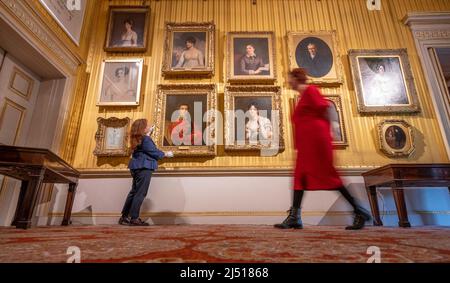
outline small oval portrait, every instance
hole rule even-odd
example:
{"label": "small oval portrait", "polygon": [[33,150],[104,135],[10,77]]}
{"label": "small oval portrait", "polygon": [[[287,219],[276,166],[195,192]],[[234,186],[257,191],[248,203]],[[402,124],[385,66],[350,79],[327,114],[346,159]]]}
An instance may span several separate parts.
{"label": "small oval portrait", "polygon": [[386,142],[390,147],[394,149],[399,150],[405,147],[406,143],[406,134],[402,128],[398,126],[393,125],[388,127],[385,132],[385,138]]}
{"label": "small oval portrait", "polygon": [[298,66],[306,69],[310,77],[316,78],[320,78],[326,76],[331,70],[333,66],[333,56],[332,52],[330,48],[325,41],[316,37],[307,37],[299,42],[296,48],[295,55],[296,61]]}

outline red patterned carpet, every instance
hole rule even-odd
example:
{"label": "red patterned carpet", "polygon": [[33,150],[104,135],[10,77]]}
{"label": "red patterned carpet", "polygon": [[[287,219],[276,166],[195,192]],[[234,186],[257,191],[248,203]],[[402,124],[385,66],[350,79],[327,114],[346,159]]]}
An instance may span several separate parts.
{"label": "red patterned carpet", "polygon": [[407,229],[388,227],[371,227],[358,231],[347,231],[340,227],[308,226],[301,230],[278,230],[266,225],[171,225],[140,227],[112,226],[100,226],[40,227],[27,230],[18,230],[11,228],[0,228],[0,262],[65,262],[70,257],[66,253],[69,246],[78,246],[81,251],[81,262],[239,262],[294,262],[298,263],[317,262],[346,262],[365,263],[370,256],[366,253],[369,246],[378,246],[381,252],[381,262],[389,263],[398,262],[404,263],[415,262],[450,262],[450,227],[416,227]]}

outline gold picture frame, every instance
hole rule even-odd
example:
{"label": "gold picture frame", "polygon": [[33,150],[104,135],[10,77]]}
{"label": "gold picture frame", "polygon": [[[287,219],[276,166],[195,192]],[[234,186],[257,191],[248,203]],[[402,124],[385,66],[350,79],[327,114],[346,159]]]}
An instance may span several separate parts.
{"label": "gold picture frame", "polygon": [[[244,86],[236,85],[234,86],[227,86],[225,90],[225,98],[224,107],[225,113],[224,117],[225,131],[225,150],[238,151],[249,151],[274,150],[281,153],[285,148],[284,139],[284,133],[283,116],[281,102],[281,88],[278,86],[268,86],[262,85]],[[255,130],[252,126],[251,120],[257,121],[258,126]],[[257,114],[256,120],[253,116],[251,110]]]}
{"label": "gold picture frame", "polygon": [[108,52],[146,52],[148,48],[148,39],[150,20],[150,6],[109,6],[109,18],[107,32],[104,46],[104,50]]}
{"label": "gold picture frame", "polygon": [[[328,109],[328,116],[330,123],[330,127],[332,139],[332,143],[335,147],[339,148],[343,148],[348,146],[347,130],[346,127],[344,116],[343,106],[341,98],[339,95],[332,95],[324,95],[324,98],[331,104],[329,105],[334,107]],[[291,115],[292,115],[299,100],[301,96],[297,95],[291,99]]]}
{"label": "gold picture frame", "polygon": [[402,120],[384,120],[378,125],[379,147],[381,151],[389,157],[409,157],[415,150],[414,140],[414,136],[412,128],[406,121]]}
{"label": "gold picture frame", "polygon": [[[30,99],[33,89],[34,84],[34,80],[29,76],[15,66],[14,66],[13,70],[8,87],[12,91],[16,94],[28,101]],[[29,85],[26,87],[26,90],[22,90],[18,89],[15,85],[16,80],[19,76],[20,77]]]}
{"label": "gold picture frame", "polygon": [[341,98],[339,95],[324,95],[325,99],[329,100],[330,106],[328,112],[328,118],[329,118],[332,137],[332,144],[337,147],[344,147],[348,146],[348,143],[345,123]]}
{"label": "gold picture frame", "polygon": [[420,112],[420,108],[415,85],[406,49],[384,49],[382,50],[349,50],[349,56],[353,79],[355,86],[358,108],[359,113],[372,113],[376,114],[385,113],[415,113]]}
{"label": "gold picture frame", "polygon": [[217,97],[215,84],[174,84],[172,85],[158,85],[156,107],[154,120],[155,122],[155,128],[152,136],[158,148],[164,151],[173,151],[175,157],[196,156],[217,156],[217,143],[216,139],[217,119],[216,115],[217,107]]}
{"label": "gold picture frame", "polygon": [[96,147],[93,154],[99,157],[126,156],[130,155],[129,145],[128,144],[129,140],[128,136],[130,129],[130,118],[127,117],[122,119],[114,117],[108,118],[102,118],[97,118],[97,123],[98,127],[95,136],[96,143]]}
{"label": "gold picture frame", "polygon": [[191,22],[180,23],[166,22],[164,53],[162,69],[162,75],[166,77],[193,77],[197,76],[204,77],[210,77],[214,75],[215,63],[215,24],[212,22],[197,23]]}
{"label": "gold picture frame", "polygon": [[141,90],[143,67],[144,60],[141,58],[129,58],[127,59],[107,59],[103,60],[100,71],[100,78],[99,82],[97,106],[135,106],[139,105]]}
{"label": "gold picture frame", "polygon": [[[227,35],[226,63],[227,69],[227,76],[226,80],[229,82],[242,83],[272,83],[276,81],[277,75],[276,67],[275,36],[274,32],[265,31],[263,32],[228,32]],[[254,51],[249,50],[250,45],[253,49]],[[254,57],[248,53],[253,52]],[[254,66],[252,67],[247,70],[248,66]],[[253,72],[260,72],[258,73],[249,74]],[[253,70],[256,65],[257,69]]]}
{"label": "gold picture frame", "polygon": [[290,70],[301,67],[306,69],[308,73],[308,77],[311,83],[319,85],[338,85],[344,83],[342,66],[336,33],[333,29],[332,31],[320,31],[298,32],[288,32],[287,34],[289,66]]}

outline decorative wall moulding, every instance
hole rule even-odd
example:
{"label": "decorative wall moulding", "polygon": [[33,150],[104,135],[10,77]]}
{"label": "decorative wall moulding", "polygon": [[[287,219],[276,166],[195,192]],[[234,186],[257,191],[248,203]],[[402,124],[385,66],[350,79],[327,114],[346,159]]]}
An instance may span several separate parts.
{"label": "decorative wall moulding", "polygon": [[[293,168],[247,168],[249,167],[242,168],[230,167],[210,168],[203,167],[199,168],[181,168],[173,169],[160,167],[154,174],[153,176],[160,177],[226,177],[247,176],[276,177],[289,177],[293,176]],[[117,170],[79,169],[82,179],[111,178],[132,178],[128,169]],[[362,173],[379,167],[380,166],[370,166],[346,168],[337,168],[338,172],[340,176],[361,176]]]}
{"label": "decorative wall moulding", "polygon": [[[82,63],[82,59],[77,55],[70,51],[61,41],[45,24],[34,9],[33,4],[28,1],[6,0],[0,0],[0,14],[3,14],[2,10],[5,10],[5,16],[12,26],[15,26],[20,32],[29,31],[23,34],[27,40],[32,40],[31,44],[35,46],[41,44],[42,44],[45,49],[40,51],[49,51],[58,61],[62,62],[65,68],[67,68],[70,73],[76,73],[77,67]],[[34,38],[38,40],[33,40]]]}

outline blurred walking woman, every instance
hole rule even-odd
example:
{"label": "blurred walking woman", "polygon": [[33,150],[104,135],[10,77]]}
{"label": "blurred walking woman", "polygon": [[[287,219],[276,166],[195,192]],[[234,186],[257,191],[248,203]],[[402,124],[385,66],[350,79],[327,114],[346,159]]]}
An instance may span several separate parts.
{"label": "blurred walking woman", "polygon": [[364,228],[365,221],[370,220],[370,214],[363,208],[355,203],[355,201],[343,184],[333,164],[332,140],[330,132],[330,124],[327,115],[327,109],[329,105],[315,86],[306,84],[307,77],[303,68],[296,68],[289,73],[289,83],[292,89],[297,90],[301,96],[292,116],[292,120],[294,131],[294,143],[297,150],[297,155],[294,176],[294,193],[293,204],[289,211],[289,216],[280,224],[274,226],[281,229],[294,228],[300,229],[303,227],[301,219],[301,204],[303,196],[305,190],[315,191],[316,190],[338,190],[352,206],[354,210],[354,224],[345,228],[348,230],[354,230]]}
{"label": "blurred walking woman", "polygon": [[150,136],[153,129],[148,123],[147,119],[139,119],[134,121],[131,128],[130,139],[131,148],[133,151],[131,160],[129,162],[128,167],[130,170],[133,178],[131,191],[129,193],[125,201],[122,212],[122,216],[119,220],[119,224],[123,225],[140,226],[148,226],[149,224],[141,220],[139,216],[141,205],[147,194],[150,183],[152,173],[156,170],[158,166],[157,161],[165,157],[173,157],[173,153],[171,151],[164,153],[157,148]]}

